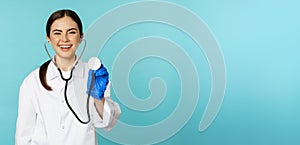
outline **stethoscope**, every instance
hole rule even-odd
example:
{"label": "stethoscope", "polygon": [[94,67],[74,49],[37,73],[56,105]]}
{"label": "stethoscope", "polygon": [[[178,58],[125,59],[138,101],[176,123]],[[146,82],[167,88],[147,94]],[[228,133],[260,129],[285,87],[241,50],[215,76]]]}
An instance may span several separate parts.
{"label": "stethoscope", "polygon": [[[86,43],[87,43],[85,39],[83,39],[84,43],[83,49],[78,58],[76,58],[75,63],[74,63],[72,68],[70,74],[69,78],[64,78],[61,70],[52,58],[49,52],[46,44],[47,42],[44,43],[44,47],[47,54],[50,59],[54,64],[57,68],[59,72],[62,79],[63,80],[65,81],[64,94],[64,98],[68,107],[73,114],[80,123],[85,124],[89,123],[90,121],[89,105],[90,95],[91,91],[95,81],[95,75],[96,74],[92,73],[92,77],[88,93],[87,102],[87,106],[86,104],[87,110],[88,120],[86,121],[82,121],[78,116],[71,106],[67,98],[67,93],[68,83],[72,78],[73,71],[78,63],[78,62],[82,56],[86,48]],[[98,58],[94,57],[93,58],[89,60],[88,64],[91,69],[93,70],[97,70],[97,68],[100,68],[101,64],[100,60]],[[100,67],[99,65],[100,62]]]}

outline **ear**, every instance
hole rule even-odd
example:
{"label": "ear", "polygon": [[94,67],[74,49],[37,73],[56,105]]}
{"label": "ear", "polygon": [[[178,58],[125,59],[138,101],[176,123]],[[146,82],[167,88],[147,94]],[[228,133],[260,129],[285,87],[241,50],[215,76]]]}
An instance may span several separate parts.
{"label": "ear", "polygon": [[46,34],[46,39],[48,43],[50,43],[50,39]]}
{"label": "ear", "polygon": [[84,38],[84,33],[82,33],[82,35],[80,37],[80,44]]}

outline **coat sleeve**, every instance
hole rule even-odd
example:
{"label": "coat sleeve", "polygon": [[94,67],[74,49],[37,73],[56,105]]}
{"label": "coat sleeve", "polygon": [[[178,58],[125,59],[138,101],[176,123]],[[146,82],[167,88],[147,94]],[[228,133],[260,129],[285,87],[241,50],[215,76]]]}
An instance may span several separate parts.
{"label": "coat sleeve", "polygon": [[30,145],[32,140],[32,135],[33,137],[36,121],[36,114],[35,110],[33,106],[32,98],[34,94],[32,87],[30,83],[30,78],[29,80],[28,78],[24,80],[20,88],[19,93],[18,112],[17,122],[16,125],[15,144],[18,145]]}
{"label": "coat sleeve", "polygon": [[121,113],[121,111],[119,105],[110,98],[110,81],[107,86],[106,90],[104,94],[105,100],[103,110],[103,118],[102,118],[99,116],[95,107],[93,107],[92,112],[93,110],[94,118],[93,116],[94,126],[97,128],[103,128],[107,131],[111,130],[113,128],[117,121]]}

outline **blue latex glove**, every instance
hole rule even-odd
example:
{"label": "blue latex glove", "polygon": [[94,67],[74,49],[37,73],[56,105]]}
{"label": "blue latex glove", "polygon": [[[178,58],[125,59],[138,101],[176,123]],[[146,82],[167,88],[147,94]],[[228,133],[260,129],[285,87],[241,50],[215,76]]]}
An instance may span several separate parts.
{"label": "blue latex glove", "polygon": [[90,87],[92,80],[93,73],[96,75],[94,75],[95,77],[94,82],[91,89],[90,96],[92,96],[92,97],[100,100],[104,97],[104,93],[106,89],[106,84],[107,86],[108,82],[109,75],[106,68],[102,64],[100,68],[98,70],[94,70],[96,71],[90,69],[89,72],[88,76],[87,89],[86,93],[89,94],[90,88]]}

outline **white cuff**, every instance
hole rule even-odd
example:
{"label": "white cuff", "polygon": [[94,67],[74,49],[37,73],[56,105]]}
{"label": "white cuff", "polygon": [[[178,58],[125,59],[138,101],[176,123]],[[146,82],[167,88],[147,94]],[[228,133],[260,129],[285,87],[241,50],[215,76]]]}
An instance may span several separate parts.
{"label": "white cuff", "polygon": [[[116,124],[119,117],[121,113],[121,110],[118,103],[114,102],[110,97],[106,97],[105,99],[103,112],[103,116],[102,120],[101,117],[99,115],[95,115],[94,118],[94,126],[98,128],[103,128],[107,131],[110,131],[114,126]],[[92,109],[96,111],[97,114],[97,112],[94,106],[94,109]]]}

